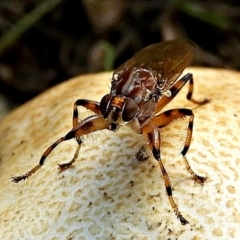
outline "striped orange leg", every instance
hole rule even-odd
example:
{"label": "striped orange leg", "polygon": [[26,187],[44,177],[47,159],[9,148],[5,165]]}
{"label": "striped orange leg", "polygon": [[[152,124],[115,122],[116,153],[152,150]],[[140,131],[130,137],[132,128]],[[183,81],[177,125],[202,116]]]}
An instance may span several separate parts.
{"label": "striped orange leg", "polygon": [[169,90],[171,92],[170,96],[164,96],[160,99],[154,112],[156,115],[162,109],[171,101],[174,99],[174,98],[185,85],[188,81],[189,83],[189,89],[186,98],[192,102],[199,105],[203,105],[209,102],[210,101],[209,99],[205,99],[201,101],[193,99],[192,96],[193,95],[194,83],[192,74],[189,73],[185,75],[174,84]]}
{"label": "striped orange leg", "polygon": [[201,101],[194,99],[192,97],[194,86],[193,75],[189,73],[187,74],[184,76],[183,76],[181,80],[186,82],[189,81],[189,88],[186,98],[190,101],[194,103],[199,105],[203,105],[209,102],[210,101],[209,99],[205,99]]}
{"label": "striped orange leg", "polygon": [[[95,113],[95,114],[100,115],[100,112],[99,103],[95,101],[84,99],[79,99],[75,101],[73,108],[73,128],[78,125],[79,119],[78,106],[80,106],[85,107],[85,108],[90,110]],[[80,137],[77,137],[76,140],[78,144],[77,148],[72,159],[69,162],[58,164],[59,168],[61,171],[67,169],[65,168],[69,168],[76,160],[78,156],[80,149],[82,141],[81,141]]]}
{"label": "striped orange leg", "polygon": [[[89,133],[105,129],[108,129],[109,127],[107,123],[102,116],[94,115],[86,118],[77,124],[75,126],[72,130],[68,132],[65,136],[60,138],[47,149],[45,151],[40,159],[39,164],[25,174],[23,175],[11,177],[12,181],[16,183],[22,180],[24,180],[28,178],[38,170],[44,164],[45,160],[55,147],[57,147],[61,142],[69,140],[74,138],[78,139],[82,136]],[[80,139],[79,141],[79,147],[80,145]],[[78,154],[80,147],[79,148],[79,149],[77,153]]]}
{"label": "striped orange leg", "polygon": [[181,152],[188,172],[191,174],[193,179],[201,184],[203,184],[207,177],[203,177],[196,174],[192,169],[186,157],[187,152],[189,148],[191,142],[192,136],[194,117],[192,110],[183,108],[179,109],[174,109],[166,111],[156,116],[152,119],[151,118],[150,124],[154,124],[154,126],[158,126],[160,128],[164,127],[170,123],[174,120],[188,116],[190,117],[187,131],[187,135],[183,150]]}
{"label": "striped orange leg", "polygon": [[162,173],[165,184],[167,194],[171,205],[177,217],[180,221],[182,225],[188,224],[189,222],[184,218],[179,210],[177,205],[174,200],[172,194],[172,189],[170,180],[167,172],[165,168],[161,159],[160,147],[161,143],[160,135],[160,131],[158,127],[153,127],[153,125],[147,125],[143,127],[142,132],[147,135],[148,139],[148,142],[150,146],[154,157],[157,161]]}
{"label": "striped orange leg", "polygon": [[79,99],[75,101],[73,108],[73,127],[74,127],[78,124],[79,120],[78,117],[79,115],[77,107],[80,106],[85,107],[85,108],[90,110],[96,114],[96,115],[100,115],[100,111],[99,102],[94,101],[85,99]]}
{"label": "striped orange leg", "polygon": [[80,138],[75,139],[77,140],[78,145],[73,157],[69,162],[65,162],[65,163],[58,164],[59,170],[62,171],[72,166],[72,165],[76,160],[78,156],[80,150],[81,144],[82,142]]}

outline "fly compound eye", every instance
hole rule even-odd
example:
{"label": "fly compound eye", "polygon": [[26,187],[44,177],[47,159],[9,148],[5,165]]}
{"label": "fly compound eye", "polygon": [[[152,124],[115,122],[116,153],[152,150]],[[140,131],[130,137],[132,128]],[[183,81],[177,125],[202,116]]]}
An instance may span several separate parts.
{"label": "fly compound eye", "polygon": [[127,98],[123,107],[122,112],[122,119],[124,122],[128,122],[132,120],[136,115],[138,111],[138,107],[136,103],[135,103],[133,99],[129,98]]}
{"label": "fly compound eye", "polygon": [[100,110],[104,118],[107,118],[109,113],[109,106],[111,102],[111,100],[113,96],[112,94],[108,94],[106,95],[101,99],[100,104]]}

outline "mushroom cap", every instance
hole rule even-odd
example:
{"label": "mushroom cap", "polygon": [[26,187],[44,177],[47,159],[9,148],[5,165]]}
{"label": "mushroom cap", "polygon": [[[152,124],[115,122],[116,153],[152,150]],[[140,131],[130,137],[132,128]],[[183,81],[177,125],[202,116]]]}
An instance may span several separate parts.
{"label": "mushroom cap", "polygon": [[[183,216],[189,221],[189,225],[182,226],[170,206],[161,172],[156,162],[148,151],[149,158],[145,161],[138,161],[135,156],[139,148],[146,143],[146,139],[125,125],[116,133],[105,130],[96,132],[83,137],[83,143],[78,158],[72,167],[60,172],[56,164],[71,160],[77,146],[75,139],[60,144],[48,157],[43,167],[28,179],[17,184],[11,182],[10,177],[24,174],[36,165],[45,149],[58,139],[66,134],[72,127],[72,109],[75,99],[84,98],[100,101],[101,97],[109,92],[110,73],[82,75],[61,84],[45,92],[8,115],[0,124],[0,174],[1,190],[0,199],[1,239],[171,239],[235,239],[240,236],[240,167],[240,109],[239,105],[240,85],[240,73],[228,70],[200,68],[187,68],[185,72],[192,72],[194,77],[194,99],[210,98],[211,102],[202,106],[197,106],[186,100],[187,87],[185,87],[165,109],[180,108],[191,108],[195,116],[192,143],[186,156],[195,173],[208,177],[204,186],[194,182],[185,167],[180,153],[186,134],[187,120],[179,120],[161,130],[162,144],[162,160],[170,178],[173,190],[173,196]],[[91,114],[80,107],[80,119]]]}

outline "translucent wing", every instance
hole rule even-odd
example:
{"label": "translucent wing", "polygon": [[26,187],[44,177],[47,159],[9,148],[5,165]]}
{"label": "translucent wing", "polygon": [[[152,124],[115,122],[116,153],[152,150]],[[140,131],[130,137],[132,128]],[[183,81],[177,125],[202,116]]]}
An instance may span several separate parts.
{"label": "translucent wing", "polygon": [[180,75],[185,68],[190,64],[193,58],[194,54],[194,47],[190,44],[180,40],[169,40],[171,41],[166,41],[148,46],[148,47],[144,48],[137,53],[130,59],[115,70],[114,74],[122,75],[120,74],[135,67],[145,67],[154,71],[158,74],[158,85],[164,85],[164,89],[168,90],[174,82]]}

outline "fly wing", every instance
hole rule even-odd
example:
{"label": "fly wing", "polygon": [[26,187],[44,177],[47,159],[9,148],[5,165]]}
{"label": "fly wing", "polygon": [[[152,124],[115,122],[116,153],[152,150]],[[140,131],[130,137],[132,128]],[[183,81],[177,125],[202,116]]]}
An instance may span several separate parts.
{"label": "fly wing", "polygon": [[148,47],[144,48],[137,53],[130,59],[115,70],[114,73],[121,73],[127,70],[137,67],[145,67],[157,73],[158,75],[158,84],[164,87],[163,91],[168,90],[175,81],[181,74],[184,69],[190,64],[193,58],[194,54],[194,47],[190,44],[180,40],[169,40],[171,41],[166,41],[148,46]]}

